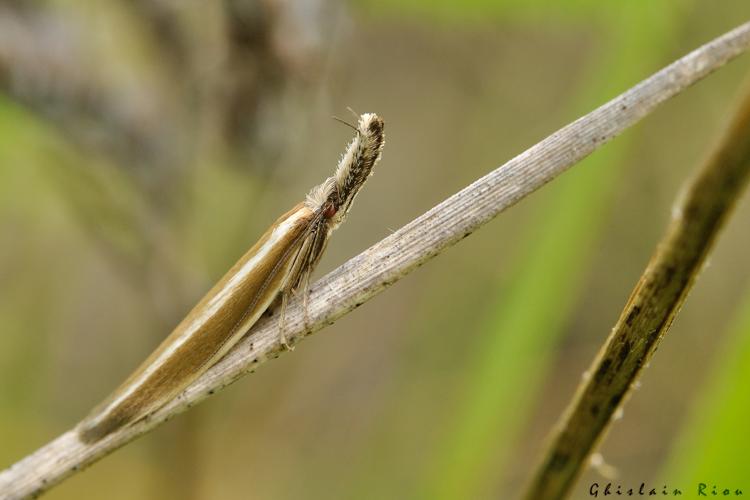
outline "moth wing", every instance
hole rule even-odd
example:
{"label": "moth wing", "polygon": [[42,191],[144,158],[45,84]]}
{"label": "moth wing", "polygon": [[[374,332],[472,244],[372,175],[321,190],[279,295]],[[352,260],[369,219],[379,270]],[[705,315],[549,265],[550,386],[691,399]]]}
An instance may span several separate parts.
{"label": "moth wing", "polygon": [[94,442],[122,427],[137,421],[161,407],[176,396],[231,349],[271,304],[278,294],[287,287],[301,245],[305,243],[315,213],[300,203],[276,221],[257,242],[202,299],[176,328],[133,374],[86,418],[79,427],[79,434],[85,442]]}

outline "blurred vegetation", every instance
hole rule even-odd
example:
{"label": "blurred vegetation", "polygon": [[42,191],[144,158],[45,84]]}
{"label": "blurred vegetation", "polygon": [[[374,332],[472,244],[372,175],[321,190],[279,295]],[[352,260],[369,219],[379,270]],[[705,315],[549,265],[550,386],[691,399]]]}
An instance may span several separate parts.
{"label": "blurred vegetation", "polygon": [[[627,3],[523,1],[428,2],[424,0],[342,3],[336,1],[179,3],[160,0],[7,2],[0,5],[0,465],[9,464],[71,426],[125,377],[272,220],[330,172],[350,133],[327,117],[348,107],[385,116],[387,139],[383,163],[324,257],[321,272],[336,266],[492,168],[696,46],[749,18],[750,6],[740,0],[715,4],[690,0],[662,4],[641,0]],[[724,123],[749,65],[744,58],[714,75],[490,225],[294,352],[53,490],[49,498],[511,498],[517,494],[545,443],[544,439],[618,315],[662,231],[681,182],[699,162]],[[669,484],[726,483],[750,491],[740,432],[750,404],[744,396],[748,313],[728,325],[749,285],[747,202],[732,220],[713,258],[602,451],[626,484],[663,480]],[[604,480],[592,470],[583,477],[573,498],[585,498],[589,483]]]}
{"label": "blurred vegetation", "polygon": [[750,398],[745,389],[750,381],[750,294],[745,293],[745,298],[730,325],[730,329],[716,357],[716,361],[708,365],[710,376],[703,388],[696,393],[690,418],[685,422],[662,475],[662,480],[668,484],[690,484],[694,491],[699,482],[708,485],[709,491],[716,486],[720,492],[726,488],[733,492],[738,488],[743,489],[748,475],[748,450],[750,446],[750,436],[741,430],[750,417]]}

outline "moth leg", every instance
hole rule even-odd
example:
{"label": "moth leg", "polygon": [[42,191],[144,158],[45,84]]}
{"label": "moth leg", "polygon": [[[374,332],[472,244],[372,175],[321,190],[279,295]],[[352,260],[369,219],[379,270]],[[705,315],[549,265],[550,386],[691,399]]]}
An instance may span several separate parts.
{"label": "moth leg", "polygon": [[271,317],[278,312],[281,304],[282,297],[282,293],[279,293],[272,302],[267,309],[263,312],[262,317]]}
{"label": "moth leg", "polygon": [[288,350],[293,350],[293,346],[289,343],[285,333],[285,315],[288,301],[290,294],[296,294],[296,289],[302,276],[306,273],[305,265],[308,259],[307,255],[309,254],[311,246],[310,236],[308,234],[300,247],[296,252],[293,258],[289,274],[280,293],[280,303],[279,336],[280,343]]}
{"label": "moth leg", "polygon": [[311,276],[319,261],[327,245],[329,233],[323,226],[313,233],[314,235],[310,250],[307,256],[305,268],[302,278],[303,308],[304,306],[304,326],[307,331],[311,330],[309,311],[310,281]]}
{"label": "moth leg", "polygon": [[325,237],[326,233],[322,231],[318,231],[315,236],[311,250],[307,257],[305,271],[302,277],[302,284],[303,304],[304,314],[303,318],[305,330],[310,330],[309,302],[310,288],[310,278],[322,252],[322,246],[325,242],[320,239]]}
{"label": "moth leg", "polygon": [[302,276],[302,284],[303,306],[303,320],[305,331],[310,330],[309,305],[309,293],[310,277],[311,273],[308,269]]}
{"label": "moth leg", "polygon": [[288,295],[287,291],[283,290],[280,295],[281,301],[279,319],[279,324],[278,328],[280,344],[287,350],[291,351],[295,349],[288,341],[285,332],[286,325],[285,324],[285,315],[287,304],[288,299]]}

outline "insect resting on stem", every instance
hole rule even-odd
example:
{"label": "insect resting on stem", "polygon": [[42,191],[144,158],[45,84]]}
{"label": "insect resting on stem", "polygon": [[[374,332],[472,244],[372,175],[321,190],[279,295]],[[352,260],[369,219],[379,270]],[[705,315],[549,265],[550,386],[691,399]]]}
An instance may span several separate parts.
{"label": "insect resting on stem", "polygon": [[341,158],[334,174],[309,192],[305,200],[280,217],[201,300],[174,330],[125,382],[78,425],[78,436],[85,442],[96,442],[120,428],[138,421],[166,404],[228,352],[268,309],[280,309],[279,332],[281,343],[291,349],[284,334],[284,311],[290,294],[301,290],[306,311],[310,275],[320,260],[331,234],[345,219],[357,194],[379,160],[384,143],[383,120],[373,113],[360,115],[354,137]]}

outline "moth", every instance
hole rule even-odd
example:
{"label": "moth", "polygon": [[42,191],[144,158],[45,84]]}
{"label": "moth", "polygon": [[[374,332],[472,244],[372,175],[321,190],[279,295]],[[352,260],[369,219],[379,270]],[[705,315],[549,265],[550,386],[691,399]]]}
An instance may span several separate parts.
{"label": "moth", "polygon": [[283,332],[283,314],[289,295],[302,289],[306,301],[310,275],[318,263],[333,231],[344,221],[358,192],[372,172],[381,155],[384,142],[383,120],[374,113],[360,115],[356,128],[356,133],[339,162],[334,174],[309,192],[306,199],[281,216],[200,301],[146,360],[103,402],[92,411],[77,427],[80,440],[90,443],[95,442],[117,430],[140,420],[162,407],[226,354],[267,310],[280,308],[280,333],[282,343],[288,347]]}

